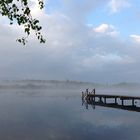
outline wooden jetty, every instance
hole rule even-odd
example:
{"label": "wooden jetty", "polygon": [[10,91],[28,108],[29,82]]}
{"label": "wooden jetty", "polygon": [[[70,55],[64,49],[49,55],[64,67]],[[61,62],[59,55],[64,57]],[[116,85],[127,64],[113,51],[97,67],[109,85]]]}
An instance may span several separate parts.
{"label": "wooden jetty", "polygon": [[[87,91],[89,90],[87,89],[86,88],[86,92],[82,92],[82,101],[86,103],[86,105],[90,105],[94,106],[98,105],[99,106],[110,107],[114,108],[127,110],[131,111],[135,111],[140,112],[140,107],[136,106],[136,99],[137,101],[140,100],[140,97],[133,96],[129,96],[115,95],[111,95],[99,94],[95,94],[95,90],[94,88],[92,92]],[[125,102],[126,101],[128,101],[129,99],[129,105],[126,105]],[[111,103],[107,101],[109,100],[107,99],[111,99]],[[128,104],[128,102],[126,103]]]}

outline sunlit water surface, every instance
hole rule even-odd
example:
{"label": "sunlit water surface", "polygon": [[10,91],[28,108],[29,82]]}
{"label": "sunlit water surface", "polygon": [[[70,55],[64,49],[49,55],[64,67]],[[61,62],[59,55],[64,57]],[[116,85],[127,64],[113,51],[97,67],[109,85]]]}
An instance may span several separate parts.
{"label": "sunlit water surface", "polygon": [[109,108],[101,107],[97,106],[94,110],[91,106],[88,110],[82,105],[81,96],[81,91],[67,90],[50,90],[45,89],[43,90],[37,90],[25,89],[19,90],[2,90],[0,93],[0,140],[93,140],[140,140],[140,113]]}

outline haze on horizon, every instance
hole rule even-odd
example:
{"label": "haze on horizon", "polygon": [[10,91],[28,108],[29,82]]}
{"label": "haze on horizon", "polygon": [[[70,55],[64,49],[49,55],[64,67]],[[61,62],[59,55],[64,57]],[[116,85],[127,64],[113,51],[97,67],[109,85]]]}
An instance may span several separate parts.
{"label": "haze on horizon", "polygon": [[107,83],[116,82],[136,82],[140,83],[140,31],[139,27],[140,19],[139,12],[140,14],[140,1],[136,0],[90,0],[86,1],[82,0],[46,0],[46,7],[42,12],[38,9],[36,4],[37,0],[32,0],[32,14],[39,19],[43,28],[43,33],[47,40],[45,45],[40,45],[37,41],[34,36],[28,39],[28,44],[24,47],[16,42],[17,38],[23,35],[23,30],[16,25],[10,26],[8,21],[1,16],[0,25],[0,80],[11,79],[43,79],[71,80],[93,82],[103,82]]}

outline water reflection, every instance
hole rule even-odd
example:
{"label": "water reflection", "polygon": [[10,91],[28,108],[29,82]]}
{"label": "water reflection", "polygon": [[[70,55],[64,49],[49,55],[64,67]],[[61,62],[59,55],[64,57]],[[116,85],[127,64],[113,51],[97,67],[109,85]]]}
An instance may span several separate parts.
{"label": "water reflection", "polygon": [[[75,92],[65,91],[66,93],[62,95],[64,91],[60,91],[60,95],[58,91],[55,93],[50,90],[48,94],[45,89],[42,93],[29,94],[32,92],[26,90],[26,95],[24,92],[22,95],[20,91],[1,93],[0,96],[0,140],[93,140],[91,139],[98,140],[130,140],[139,140],[140,138],[139,132],[140,126],[139,117],[140,119],[140,113],[133,113],[125,111],[121,112],[117,110],[109,110],[105,108],[100,108],[100,106],[95,110],[88,110],[88,111],[81,106],[81,99],[79,93],[77,95],[79,96],[69,96],[75,94]],[[49,97],[53,92],[53,96]]]}
{"label": "water reflection", "polygon": [[104,102],[101,100],[95,101],[97,100],[90,100],[82,99],[82,105],[85,105],[87,110],[89,105],[92,106],[93,109],[95,109],[95,106],[100,106],[105,107],[118,109],[130,111],[140,112],[140,107],[139,107],[136,105],[130,105],[118,104],[117,102],[113,103],[110,103]]}

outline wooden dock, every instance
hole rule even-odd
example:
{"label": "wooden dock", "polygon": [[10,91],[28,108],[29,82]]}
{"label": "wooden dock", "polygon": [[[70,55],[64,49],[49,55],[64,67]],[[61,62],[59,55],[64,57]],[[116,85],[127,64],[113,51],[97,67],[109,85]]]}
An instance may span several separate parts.
{"label": "wooden dock", "polygon": [[[136,106],[136,101],[138,101],[139,100],[140,102],[140,97],[133,96],[129,96],[115,95],[111,95],[99,94],[95,94],[95,90],[94,88],[92,92],[87,91],[89,90],[87,89],[86,88],[86,92],[82,92],[82,101],[89,105],[93,105],[93,106],[97,105],[99,106],[110,107],[114,108],[127,110],[131,111],[135,111],[140,112],[140,107]],[[126,102],[125,101],[128,101],[128,99],[129,101],[129,106],[128,103],[128,102],[127,103],[127,104],[125,104]],[[111,103],[110,100],[108,99],[111,99]],[[109,100],[109,103],[108,101]]]}

